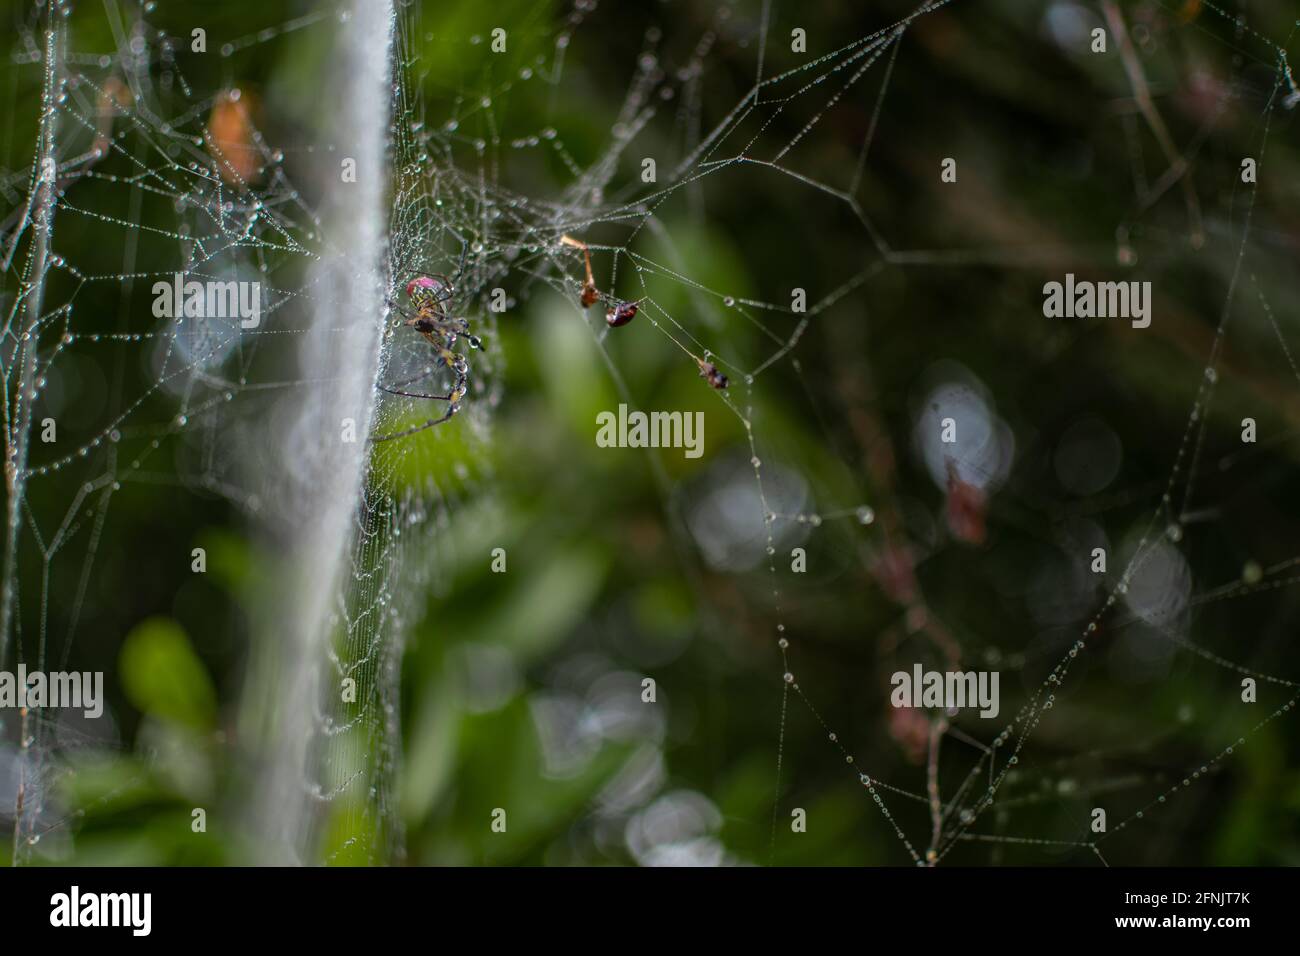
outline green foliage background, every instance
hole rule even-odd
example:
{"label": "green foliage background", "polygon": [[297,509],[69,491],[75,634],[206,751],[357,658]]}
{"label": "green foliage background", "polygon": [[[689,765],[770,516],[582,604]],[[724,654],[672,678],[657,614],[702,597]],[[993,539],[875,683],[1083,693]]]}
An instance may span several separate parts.
{"label": "green foliage background", "polygon": [[[1186,146],[1208,236],[1195,248],[1179,190],[1135,214],[1131,125],[1150,180],[1165,168],[1138,117],[1119,58],[1062,50],[1043,25],[1050,4],[955,0],[910,28],[892,65],[857,202],[893,250],[970,250],[973,255],[885,263],[813,322],[794,354],[733,399],[750,403],[762,460],[798,469],[822,510],[867,503],[903,516],[894,541],[914,545],[928,607],[972,654],[1004,655],[1004,714],[1011,715],[1083,628],[1045,638],[1004,579],[1033,574],[1067,515],[1089,513],[1117,540],[1151,513],[1175,461],[1229,288],[1245,201],[1237,176],[1241,156],[1258,154],[1274,66],[1265,47],[1199,3],[1124,3],[1130,25],[1147,31],[1139,56],[1176,143]],[[547,773],[535,710],[565,688],[574,667],[655,677],[666,722],[660,794],[695,790],[718,807],[716,837],[731,861],[810,865],[908,864],[906,853],[815,717],[790,698],[776,826],[772,825],[783,689],[766,568],[735,575],[709,571],[686,527],[681,498],[727,456],[749,459],[744,431],[666,338],[635,322],[606,347],[639,407],[707,411],[707,456],[595,449],[593,416],[621,400],[591,336],[544,291],[500,321],[504,392],[487,447],[467,446],[452,426],[422,435],[400,478],[418,488],[425,467],[448,477],[459,497],[438,537],[445,591],[426,596],[403,663],[400,812],[408,864],[628,864],[622,817],[601,818],[598,797],[644,743],[607,738],[572,775]],[[107,671],[121,744],[75,752],[56,779],[70,837],[29,862],[231,864],[252,856],[239,813],[252,785],[234,720],[250,654],[249,617],[278,558],[223,498],[164,481],[115,489],[69,662],[78,669]],[[1196,501],[1211,517],[1187,526],[1183,547],[1199,591],[1293,555],[1300,523],[1294,490],[1300,386],[1256,300],[1256,286],[1274,306],[1284,340],[1295,343],[1296,147],[1293,112],[1272,115],[1248,251],[1206,439]],[[1023,779],[1009,788],[1005,834],[1075,840],[1098,801],[1122,820],[1281,705],[1289,689],[1263,685],[1257,710],[1242,709],[1237,677],[1183,652],[1158,676],[1126,674],[1104,628],[1024,755]],[[888,727],[888,676],[917,644],[885,648],[904,615],[870,570],[885,548],[882,528],[828,521],[805,540],[811,573],[797,578],[777,562],[795,673],[825,720],[876,778],[921,793],[925,776]],[[644,255],[680,258],[692,280],[740,296],[782,303],[797,284],[815,301],[883,257],[851,207],[761,167],[739,166],[681,193],[658,214],[675,250],[646,238]],[[505,139],[534,132],[542,114],[580,166],[601,155],[649,26],[661,27],[664,63],[685,69],[701,35],[717,27],[697,100],[701,129],[712,129],[752,85],[758,3],[742,2],[719,28],[714,3],[602,4],[576,28],[559,88],[520,83],[495,109]],[[1300,863],[1300,780],[1294,712],[1269,723],[1201,783],[1105,844],[1109,863]],[[956,359],[987,385],[1018,441],[1013,477],[990,501],[988,542],[966,546],[942,532],[944,498],[910,450],[915,399],[927,369]],[[419,82],[431,117],[552,49],[566,6],[516,1],[425,4]],[[193,88],[256,90],[267,142],[286,145],[289,176],[333,104],[319,101],[320,78],[333,67],[327,30],[306,30],[252,46],[235,58],[179,56]],[[1197,607],[1191,637],[1214,652],[1261,672],[1298,679],[1293,587]],[[1123,222],[1138,259],[1128,278],[1153,280],[1159,311],[1147,335],[1118,324],[1056,324],[1041,317],[1041,283],[1065,272],[1112,276]],[[898,20],[908,5],[774,4],[765,74],[774,75]],[[790,166],[828,184],[849,182],[888,66],[881,61],[819,123]],[[1099,415],[1121,437],[1125,461],[1113,488],[1097,501],[1075,499],[1053,477],[1052,450],[1071,422]],[[175,37],[204,25],[211,46],[292,20],[304,4],[263,0],[214,4],[160,3],[149,21]],[[40,68],[6,64],[2,159],[10,193],[35,141]],[[719,304],[710,311],[669,283],[655,294],[743,367],[759,366],[772,344]],[[128,362],[70,405],[60,427],[85,436],[104,428],[111,406],[149,381],[143,362]],[[478,709],[467,684],[465,648],[504,648],[523,679],[500,706]],[[695,142],[673,104],[621,162],[616,184],[634,184],[641,154],[668,170]],[[503,151],[500,184],[537,200],[555,196],[570,176],[558,158],[530,162]],[[1097,863],[1086,850],[969,844],[951,862]],[[762,134],[760,155],[789,140],[826,102],[830,89],[797,96]],[[80,5],[69,19],[77,50],[114,49],[103,11]],[[77,477],[32,483],[30,509],[45,520],[66,508]],[[1291,36],[1294,8],[1252,3],[1250,28],[1280,44]],[[120,288],[104,285],[79,293],[76,308],[114,324],[127,308]],[[88,180],[69,189],[78,206],[113,210],[128,201],[123,186]],[[58,231],[61,255],[86,264],[118,256],[70,228]],[[511,28],[510,64],[466,40],[501,23]],[[890,797],[891,808],[916,843],[928,828],[924,805]],[[365,837],[338,825],[329,838],[342,863],[364,859]],[[951,793],[976,753],[950,741],[942,788]],[[40,565],[28,551],[20,576],[24,609],[39,606]],[[51,634],[69,627],[68,571],[49,605]],[[1238,422],[1250,414],[1266,438],[1239,461]],[[1237,79],[1223,113],[1210,119],[1204,88]],[[883,488],[868,462],[884,454],[897,464],[896,482]],[[959,184],[939,183],[939,160],[959,157]],[[618,244],[625,231],[602,223],[586,239]],[[490,548],[507,549],[510,573],[490,573]],[[789,52],[793,27],[808,30],[809,54]],[[190,810],[208,808],[207,834],[190,833]],[[489,831],[493,807],[509,809],[508,833]],[[808,833],[790,833],[791,808],[808,810]],[[14,2],[0,19],[30,24],[28,5]],[[140,212],[142,225],[169,221],[161,202]],[[188,554],[206,548],[208,573],[191,574]],[[140,414],[162,422],[172,413],[161,397]],[[963,717],[961,728],[984,741],[993,734]],[[785,336],[792,316],[763,317]]]}

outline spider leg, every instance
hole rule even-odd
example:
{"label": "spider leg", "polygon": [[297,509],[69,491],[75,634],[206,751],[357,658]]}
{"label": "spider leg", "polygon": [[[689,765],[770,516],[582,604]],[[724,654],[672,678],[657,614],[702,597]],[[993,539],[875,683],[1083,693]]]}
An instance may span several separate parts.
{"label": "spider leg", "polygon": [[474,349],[484,349],[485,347],[482,338],[471,333],[467,319],[462,318],[458,320],[457,333],[466,338]]}
{"label": "spider leg", "polygon": [[399,313],[408,319],[412,319],[416,318],[415,314],[405,307],[390,298],[386,300],[388,306],[393,310]]}
{"label": "spider leg", "polygon": [[[394,394],[412,397],[442,400],[449,400],[451,395],[428,395],[401,391],[403,387],[422,380],[435,373],[440,365],[447,365],[446,357],[440,354],[434,359],[439,365],[429,366],[419,373],[415,375],[394,383],[390,386],[381,384],[377,386],[380,390]],[[467,381],[467,376],[457,372],[456,385],[463,388]],[[459,361],[459,357],[453,353],[449,353],[455,361]],[[471,343],[479,342],[476,337],[470,336]]]}
{"label": "spider leg", "polygon": [[439,350],[439,356],[447,367],[455,370],[456,380],[450,393],[445,396],[420,396],[448,402],[447,409],[442,416],[398,432],[371,439],[374,443],[408,436],[436,426],[449,420],[460,410],[460,403],[467,391],[468,379],[468,368],[463,358],[444,347]]}
{"label": "spider leg", "polygon": [[[421,318],[420,314],[409,309],[390,298],[385,301],[392,310],[397,312],[410,322],[414,322]],[[439,316],[445,316],[445,311],[440,304],[446,299],[442,298],[435,298],[431,304],[434,313]]]}
{"label": "spider leg", "polygon": [[374,443],[391,440],[408,436],[446,422],[456,414],[459,409],[459,405],[449,404],[446,412],[440,417],[395,433],[371,438]]}
{"label": "spider leg", "polygon": [[456,273],[452,284],[460,279],[463,274],[469,246],[467,239],[462,236],[458,236],[461,243],[461,253]]}
{"label": "spider leg", "polygon": [[431,395],[427,394],[410,392],[394,388],[380,385],[379,388],[387,393],[397,395],[415,398],[445,401],[450,400],[451,395]]}
{"label": "spider leg", "polygon": [[428,333],[424,334],[433,346],[439,360],[455,374],[455,381],[449,394],[444,396],[434,396],[406,392],[383,386],[379,386],[383,390],[390,393],[447,402],[447,409],[442,416],[394,433],[370,438],[372,444],[408,436],[436,426],[449,420],[460,410],[460,404],[468,390],[469,371],[467,362],[463,357],[451,351],[447,344],[438,342]]}
{"label": "spider leg", "polygon": [[395,383],[391,386],[378,385],[381,390],[388,390],[391,388],[400,388],[417,382],[431,375],[436,369],[430,368],[419,374]]}
{"label": "spider leg", "polygon": [[453,297],[456,283],[463,274],[469,247],[468,240],[454,229],[449,229],[450,233],[459,241],[461,249],[457,271],[452,278],[436,273],[423,273],[431,278],[441,280],[443,288],[434,296],[433,303],[437,305]]}
{"label": "spider leg", "polygon": [[449,396],[436,396],[410,393],[399,390],[406,386],[422,380],[433,374],[437,371],[439,366],[446,363],[441,355],[435,355],[436,364],[425,367],[423,371],[390,385],[379,384],[377,387],[381,390],[394,394],[405,395],[413,397],[427,398],[441,400],[448,400]]}
{"label": "spider leg", "polygon": [[434,304],[438,305],[448,300],[454,296],[455,292],[453,281],[444,274],[433,273],[428,276],[441,282],[441,288],[433,300]]}
{"label": "spider leg", "polygon": [[445,302],[454,296],[456,284],[463,274],[469,246],[467,239],[457,234],[461,244],[461,252],[456,273],[451,279],[442,274],[430,274],[431,278],[440,279],[444,287],[435,299],[435,303]]}
{"label": "spider leg", "polygon": [[445,334],[465,337],[473,349],[483,349],[483,342],[481,338],[470,333],[468,320],[464,318],[458,318],[444,320],[438,324],[439,331]]}

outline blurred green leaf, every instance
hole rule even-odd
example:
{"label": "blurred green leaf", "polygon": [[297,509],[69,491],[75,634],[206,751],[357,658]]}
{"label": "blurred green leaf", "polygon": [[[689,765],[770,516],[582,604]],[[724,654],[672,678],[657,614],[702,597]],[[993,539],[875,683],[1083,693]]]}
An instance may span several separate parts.
{"label": "blurred green leaf", "polygon": [[176,622],[168,618],[157,617],[145,620],[127,635],[123,644],[119,664],[123,687],[132,704],[143,713],[199,730],[207,730],[213,726],[216,710],[216,693],[206,669],[195,653],[186,634]]}

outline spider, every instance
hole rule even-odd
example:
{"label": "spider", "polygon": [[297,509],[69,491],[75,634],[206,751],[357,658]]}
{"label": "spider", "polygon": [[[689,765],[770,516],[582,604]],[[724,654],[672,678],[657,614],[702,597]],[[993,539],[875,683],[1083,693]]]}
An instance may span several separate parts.
{"label": "spider", "polygon": [[374,438],[374,443],[408,436],[446,422],[459,411],[460,404],[468,390],[469,367],[464,357],[453,351],[458,337],[463,335],[474,349],[482,348],[482,340],[470,333],[467,318],[450,316],[445,303],[456,293],[452,280],[440,274],[414,276],[406,285],[406,293],[415,311],[409,310],[390,300],[389,305],[406,317],[405,325],[420,333],[430,344],[439,363],[451,370],[454,380],[448,395],[436,395],[407,391],[401,388],[425,377],[431,369],[409,379],[396,383],[396,387],[379,386],[383,391],[399,396],[447,402],[446,410],[441,416],[403,430]]}

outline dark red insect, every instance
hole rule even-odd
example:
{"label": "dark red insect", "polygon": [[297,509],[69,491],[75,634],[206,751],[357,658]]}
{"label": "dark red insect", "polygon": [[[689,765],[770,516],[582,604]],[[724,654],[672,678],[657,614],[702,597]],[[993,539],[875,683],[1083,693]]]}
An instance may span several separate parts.
{"label": "dark red insect", "polygon": [[638,309],[638,302],[620,302],[614,307],[608,310],[606,314],[606,320],[609,326],[614,328],[626,325],[636,316]]}

